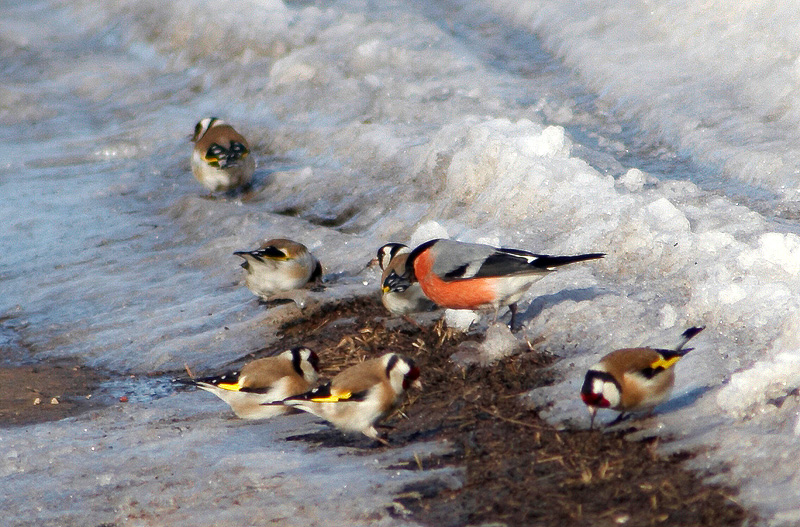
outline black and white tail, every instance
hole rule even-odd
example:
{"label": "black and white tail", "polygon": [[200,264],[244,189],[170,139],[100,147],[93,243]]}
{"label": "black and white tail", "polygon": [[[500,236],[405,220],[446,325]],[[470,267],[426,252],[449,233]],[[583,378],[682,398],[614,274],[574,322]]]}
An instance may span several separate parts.
{"label": "black and white tail", "polygon": [[692,327],[688,329],[681,335],[681,339],[680,343],[676,346],[675,350],[679,351],[683,350],[686,351],[690,351],[684,349],[684,346],[695,336],[705,329],[705,326],[700,326],[698,327]]}

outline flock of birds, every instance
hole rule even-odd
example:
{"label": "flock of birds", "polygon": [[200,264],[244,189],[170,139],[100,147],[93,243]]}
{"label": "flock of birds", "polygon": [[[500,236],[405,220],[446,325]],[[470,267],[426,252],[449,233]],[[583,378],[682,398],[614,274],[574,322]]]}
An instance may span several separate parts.
{"label": "flock of birds", "polygon": [[[393,352],[344,369],[328,382],[315,387],[319,379],[319,356],[309,348],[297,347],[274,357],[253,360],[238,371],[182,381],[213,393],[227,403],[238,417],[245,419],[266,419],[297,409],[319,416],[341,430],[361,433],[383,444],[388,444],[375,427],[399,405],[406,390],[420,385],[420,371],[413,361]],[[604,258],[602,252],[569,256],[549,256],[526,251],[435,238],[412,249],[401,243],[389,243],[378,249],[376,260],[381,269],[382,303],[391,314],[404,316],[438,308],[466,310],[493,309],[496,322],[500,308],[507,306],[511,314],[510,327],[514,331],[518,300],[542,276],[564,265]],[[674,384],[674,364],[692,349],[684,346],[704,328],[694,326],[683,333],[680,343],[672,350],[644,347],[620,349],[609,353],[587,371],[580,393],[590,412],[592,428],[598,407],[619,411],[616,423],[631,412],[649,411],[669,398]],[[229,191],[250,185],[255,166],[247,142],[234,128],[218,118],[204,118],[196,125],[191,163],[194,176],[211,192]],[[233,253],[244,259],[245,285],[263,301],[283,292],[301,288],[322,279],[322,266],[303,244],[287,239],[270,239],[254,250]]]}

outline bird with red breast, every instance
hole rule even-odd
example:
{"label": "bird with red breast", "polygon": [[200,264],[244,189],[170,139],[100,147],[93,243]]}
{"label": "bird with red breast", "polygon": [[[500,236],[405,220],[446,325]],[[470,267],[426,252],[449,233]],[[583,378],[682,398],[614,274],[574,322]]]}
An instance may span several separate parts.
{"label": "bird with red breast", "polygon": [[394,275],[387,278],[383,285],[384,290],[400,291],[417,281],[426,296],[439,306],[450,309],[476,310],[493,307],[496,319],[500,307],[508,306],[511,313],[510,327],[514,330],[518,301],[531,285],[548,273],[563,265],[602,258],[605,253],[593,253],[570,256],[554,256],[539,254],[517,249],[502,248],[481,244],[468,243],[445,239],[434,239],[420,245],[410,252],[406,260],[406,271],[402,276]]}

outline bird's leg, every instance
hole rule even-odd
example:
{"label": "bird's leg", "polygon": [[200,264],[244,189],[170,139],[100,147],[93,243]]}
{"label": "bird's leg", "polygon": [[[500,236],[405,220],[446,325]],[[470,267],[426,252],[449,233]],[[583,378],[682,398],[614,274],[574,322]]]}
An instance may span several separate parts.
{"label": "bird's leg", "polygon": [[418,323],[407,315],[401,315],[401,319],[410,324],[421,330],[423,327]]}
{"label": "bird's leg", "polygon": [[515,329],[515,320],[517,312],[517,305],[518,304],[514,303],[508,306],[511,314],[511,319],[509,325],[509,329],[513,332]]}
{"label": "bird's leg", "polygon": [[618,417],[611,422],[606,426],[613,426],[620,423],[621,422],[628,418],[630,414],[626,414],[625,412],[622,412],[617,416]]}
{"label": "bird's leg", "polygon": [[588,407],[590,414],[591,418],[590,423],[590,430],[593,430],[593,426],[597,410],[595,407],[590,406]]}
{"label": "bird's leg", "polygon": [[371,427],[363,431],[364,435],[380,443],[384,446],[390,446],[386,438],[379,434],[375,427],[371,425]]}
{"label": "bird's leg", "polygon": [[379,423],[375,425],[376,429],[379,428],[383,428],[388,430],[392,430],[396,428],[396,426],[382,423]]}

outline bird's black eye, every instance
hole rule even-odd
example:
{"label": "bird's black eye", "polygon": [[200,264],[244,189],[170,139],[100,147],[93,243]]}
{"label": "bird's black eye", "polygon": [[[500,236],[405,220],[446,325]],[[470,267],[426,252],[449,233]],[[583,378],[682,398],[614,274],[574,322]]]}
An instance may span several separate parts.
{"label": "bird's black eye", "polygon": [[274,246],[270,245],[253,253],[262,258],[283,259],[288,259],[289,255],[284,251]]}

